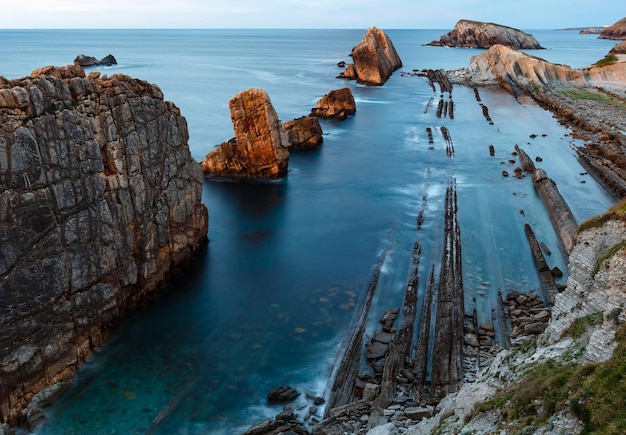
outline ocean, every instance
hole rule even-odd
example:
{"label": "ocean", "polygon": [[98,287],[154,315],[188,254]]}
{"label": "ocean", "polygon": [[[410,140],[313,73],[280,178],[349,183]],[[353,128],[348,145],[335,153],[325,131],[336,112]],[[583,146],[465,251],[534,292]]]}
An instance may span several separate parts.
{"label": "ocean", "polygon": [[[331,90],[349,86],[356,98],[357,114],[344,121],[322,121],[325,142],[318,151],[291,154],[287,179],[264,183],[205,181],[203,199],[210,213],[209,246],[159,298],[121,322],[111,338],[80,369],[74,385],[47,411],[48,421],[39,434],[233,434],[278,413],[282,407],[266,405],[266,395],[276,385],[291,385],[303,393],[297,404],[304,406],[304,392],[325,397],[335,361],[382,252],[387,251],[368,326],[370,336],[382,311],[401,304],[414,242],[422,244],[418,293],[422,296],[429,271],[439,264],[442,250],[444,195],[450,179],[457,182],[466,311],[477,310],[480,323],[490,323],[499,291],[537,292],[539,281],[524,232],[524,223],[531,224],[538,239],[550,247],[549,266],[567,270],[545,209],[528,178],[503,177],[504,170],[513,175],[516,143],[528,152],[556,183],[579,223],[604,211],[616,201],[578,163],[575,148],[582,145],[554,117],[529,101],[523,104],[499,89],[479,89],[482,103],[488,107],[493,126],[487,122],[471,88],[453,87],[454,118],[438,118],[428,101],[440,99],[425,79],[408,74],[414,70],[464,67],[480,50],[424,46],[449,30],[386,30],[404,64],[383,87],[369,87],[338,79],[338,61],[350,62],[349,53],[365,34],[363,30],[0,30],[0,76],[19,78],[42,66],[71,64],[78,53],[101,58],[110,53],[119,61],[116,66],[95,68],[103,74],[121,73],[156,83],[188,120],[191,154],[199,161],[215,146],[234,136],[227,101],[239,91],[253,87],[266,89],[282,122],[308,114],[318,99]],[[604,57],[614,43],[571,31],[529,30],[546,49],[530,53],[550,61],[581,68]],[[448,155],[441,127],[448,128],[455,153]],[[425,217],[421,228],[416,227],[416,217],[422,209]],[[427,127],[433,129],[433,143],[428,142]]]}

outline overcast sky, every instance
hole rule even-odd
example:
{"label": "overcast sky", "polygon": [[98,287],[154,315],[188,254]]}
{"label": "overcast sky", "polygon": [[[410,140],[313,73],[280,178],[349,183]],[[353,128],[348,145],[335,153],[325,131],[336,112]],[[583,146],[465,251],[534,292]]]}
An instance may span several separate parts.
{"label": "overcast sky", "polygon": [[516,1],[494,0],[230,0],[14,0],[2,5],[0,16],[0,29],[15,28],[363,28],[374,26],[384,29],[401,28],[417,29],[424,28],[449,29],[460,19],[487,21],[522,29],[546,29],[603,25],[610,25],[626,16],[623,0],[526,0]]}

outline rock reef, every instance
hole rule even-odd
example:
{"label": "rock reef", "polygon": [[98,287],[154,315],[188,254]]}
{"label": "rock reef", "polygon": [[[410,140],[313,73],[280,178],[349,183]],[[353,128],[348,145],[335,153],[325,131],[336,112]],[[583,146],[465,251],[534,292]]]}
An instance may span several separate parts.
{"label": "rock reef", "polygon": [[160,287],[168,276],[187,261],[207,243],[208,211],[201,202],[203,182],[202,171],[189,152],[187,123],[176,106],[164,100],[161,90],[155,85],[123,75],[101,76],[96,71],[86,76],[81,66],[72,65],[63,68],[48,67],[34,71],[31,76],[14,80],[0,79],[0,294],[0,422],[19,423],[21,411],[35,395],[46,387],[70,378],[78,366],[106,337],[108,330],[125,311]]}
{"label": "rock reef", "polygon": [[253,88],[240,92],[229,101],[229,106],[234,129],[235,137],[229,141],[222,144],[208,154],[201,163],[202,170],[206,176],[253,179],[273,179],[287,176],[289,157],[288,138],[268,95],[263,89],[257,89]]}
{"label": "rock reef", "polygon": [[465,47],[472,48],[488,48],[498,44],[517,49],[541,49],[543,48],[533,36],[520,30],[492,23],[464,20],[458,21],[453,30],[446,34],[442,35],[438,41],[433,41],[427,44],[433,46]]}
{"label": "rock reef", "polygon": [[382,30],[375,27],[367,29],[363,38],[359,44],[353,48],[350,55],[353,60],[353,64],[349,64],[344,72],[340,77],[356,80],[361,83],[372,85],[382,85],[386,82],[393,72],[402,66],[402,62],[389,36]]}
{"label": "rock reef", "polygon": [[87,56],[83,54],[79,54],[74,60],[74,64],[84,67],[93,66],[104,65],[108,66],[117,64],[117,61],[114,56],[110,54],[99,60],[91,56]]}

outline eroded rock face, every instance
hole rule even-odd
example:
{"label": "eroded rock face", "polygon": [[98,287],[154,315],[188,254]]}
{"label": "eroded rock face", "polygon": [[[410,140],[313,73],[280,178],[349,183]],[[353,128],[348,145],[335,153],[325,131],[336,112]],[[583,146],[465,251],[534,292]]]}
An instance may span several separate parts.
{"label": "eroded rock face", "polygon": [[623,41],[623,42],[616,44],[609,52],[609,54],[626,54],[626,41]]}
{"label": "eroded rock face", "polygon": [[498,44],[517,49],[541,49],[539,42],[531,35],[519,30],[497,24],[466,20],[459,20],[454,29],[447,34],[441,36],[439,41],[433,41],[426,45],[439,46],[462,47],[477,48],[488,48]]}
{"label": "eroded rock face", "polygon": [[163,100],[163,94],[156,85],[122,75],[100,77],[96,72],[86,77],[81,67],[72,65],[64,68],[47,67],[36,71],[29,77],[13,80],[0,79],[0,276],[0,422],[16,423],[21,410],[39,390],[70,377],[92,348],[103,343],[107,330],[126,309],[156,289],[170,273],[207,243],[208,212],[201,202],[203,179],[199,165],[192,159],[188,146],[187,123],[176,106]]}
{"label": "eroded rock face", "polygon": [[606,328],[613,329],[612,334],[607,330],[596,331],[597,336],[592,338],[587,349],[587,359],[593,361],[601,361],[609,358],[614,347],[614,332],[617,323],[610,319],[610,312],[623,319],[626,315],[621,307],[626,303],[626,252],[623,248],[618,250],[612,255],[606,254],[626,239],[626,224],[621,221],[611,220],[596,228],[591,228],[579,234],[577,242],[569,258],[568,268],[569,272],[566,290],[556,296],[550,323],[544,334],[545,340],[550,343],[557,341],[568,326],[578,319],[590,314],[602,312]]}
{"label": "eroded rock face", "polygon": [[349,65],[344,73],[344,77],[349,79],[356,78],[359,82],[372,85],[380,85],[384,84],[394,71],[402,66],[401,60],[393,45],[392,41],[384,31],[375,27],[367,29],[366,33],[360,43],[352,49],[351,56],[353,59],[353,64]]}
{"label": "eroded rock face", "polygon": [[208,176],[217,176],[241,178],[264,178],[269,179],[283,177],[287,175],[289,157],[287,136],[285,132],[267,93],[261,89],[251,89],[240,92],[229,101],[229,107],[234,128],[235,138],[222,144],[208,154],[201,164],[204,174]]}
{"label": "eroded rock face", "polygon": [[318,119],[314,116],[309,115],[284,123],[283,127],[287,135],[290,151],[305,150],[316,149],[320,147],[323,141],[323,133]]}
{"label": "eroded rock face", "polygon": [[601,39],[626,40],[626,17],[618,21],[614,24],[604,29],[598,38]]}
{"label": "eroded rock face", "polygon": [[348,87],[331,91],[318,100],[314,109],[313,107],[311,114],[317,117],[335,119],[346,119],[348,115],[354,114],[356,111],[356,105],[353,94]]}

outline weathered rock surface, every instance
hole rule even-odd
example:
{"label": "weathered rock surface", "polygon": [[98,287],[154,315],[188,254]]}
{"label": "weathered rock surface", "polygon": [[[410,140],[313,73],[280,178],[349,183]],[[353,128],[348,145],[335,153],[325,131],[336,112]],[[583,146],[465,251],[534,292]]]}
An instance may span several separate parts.
{"label": "weathered rock surface", "polygon": [[84,67],[86,66],[109,65],[114,65],[118,63],[115,58],[111,53],[100,60],[98,60],[94,57],[90,56],[87,56],[83,54],[79,54],[74,60],[74,64]]}
{"label": "weathered rock surface", "polygon": [[356,106],[355,99],[349,87],[331,91],[316,102],[316,107],[312,109],[311,113],[314,117],[337,119],[346,119],[350,115],[356,113]]}
{"label": "weathered rock surface", "polygon": [[282,128],[286,131],[290,151],[305,150],[316,149],[320,147],[323,141],[323,132],[318,119],[314,116],[306,116],[284,123]]}
{"label": "weathered rock surface", "polygon": [[622,41],[622,42],[615,45],[609,52],[609,54],[626,54],[626,41]]}
{"label": "weathered rock surface", "polygon": [[352,49],[351,56],[353,60],[353,64],[348,65],[343,75],[344,78],[355,79],[362,83],[373,85],[383,85],[388,79],[394,71],[402,66],[402,62],[391,40],[384,31],[375,27],[366,29],[366,33],[360,43]]}
{"label": "weathered rock surface", "polygon": [[472,57],[468,68],[452,74],[451,80],[470,82],[479,85],[499,85],[515,95],[520,94],[524,90],[534,87],[553,87],[566,86],[571,87],[580,86],[626,86],[626,62],[618,62],[611,65],[581,69],[573,69],[564,65],[557,65],[502,45],[495,45],[482,54]]}
{"label": "weathered rock surface", "polygon": [[229,107],[234,128],[235,138],[222,144],[209,153],[200,164],[205,175],[256,179],[254,178],[270,179],[283,177],[287,175],[289,157],[287,136],[268,95],[264,90],[254,88],[240,92],[229,101]]}
{"label": "weathered rock surface", "polygon": [[601,39],[626,40],[626,17],[618,21],[614,24],[604,29],[598,38]]}
{"label": "weathered rock surface", "polygon": [[174,104],[164,101],[162,91],[155,85],[123,75],[103,76],[92,72],[87,78],[80,66],[71,65],[63,68],[46,67],[36,71],[29,77],[13,80],[0,79],[0,274],[0,422],[16,423],[20,412],[37,393],[48,386],[69,378],[94,347],[102,344],[108,329],[124,311],[156,289],[175,268],[188,259],[207,242],[208,212],[201,202],[203,179],[199,165],[192,159],[188,146],[187,123]]}
{"label": "weathered rock surface", "polygon": [[539,42],[531,35],[520,30],[492,23],[464,20],[459,20],[451,32],[441,36],[439,41],[433,41],[426,45],[437,46],[464,47],[475,48],[488,48],[498,44],[517,49],[541,49]]}

